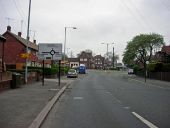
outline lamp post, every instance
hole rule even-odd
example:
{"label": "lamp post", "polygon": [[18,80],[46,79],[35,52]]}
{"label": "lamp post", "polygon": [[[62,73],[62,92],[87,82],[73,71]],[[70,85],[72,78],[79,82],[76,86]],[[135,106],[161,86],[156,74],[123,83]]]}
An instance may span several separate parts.
{"label": "lamp post", "polygon": [[[27,39],[26,50],[26,54],[28,54],[28,50],[29,36],[29,31],[30,23],[30,19],[31,5],[31,0],[29,0],[29,5],[28,18],[27,32]],[[25,68],[25,82],[27,85],[27,71],[28,73],[27,68],[27,63],[28,61],[26,57]]]}
{"label": "lamp post", "polygon": [[[107,56],[107,59],[109,59],[108,52],[108,46],[111,44],[115,44],[113,43],[100,43],[102,44],[106,44],[107,46],[107,54],[106,52]],[[107,65],[108,67],[108,62]]]}
{"label": "lamp post", "polygon": [[66,57],[65,59],[66,52],[65,54],[66,50],[66,38],[67,34],[66,36],[67,30],[69,28],[74,29],[78,29],[75,27],[65,27],[65,32],[64,45],[64,69],[65,67],[65,61]]}

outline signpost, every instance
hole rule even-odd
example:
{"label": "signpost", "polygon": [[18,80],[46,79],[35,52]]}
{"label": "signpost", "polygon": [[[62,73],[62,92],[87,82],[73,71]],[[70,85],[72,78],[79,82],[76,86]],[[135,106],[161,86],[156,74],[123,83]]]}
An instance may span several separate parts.
{"label": "signpost", "polygon": [[58,82],[60,87],[60,67],[62,56],[62,44],[60,43],[39,43],[38,46],[38,51],[39,49],[38,56],[40,60],[43,60],[43,76],[42,85],[44,85],[44,60],[50,59],[53,63],[53,60],[59,61],[59,76],[58,74],[59,78],[59,81]]}

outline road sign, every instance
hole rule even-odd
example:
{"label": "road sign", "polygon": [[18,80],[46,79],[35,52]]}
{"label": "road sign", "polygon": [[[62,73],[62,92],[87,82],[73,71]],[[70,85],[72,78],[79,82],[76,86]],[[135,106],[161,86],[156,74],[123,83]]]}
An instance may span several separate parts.
{"label": "road sign", "polygon": [[25,59],[30,57],[30,53],[21,53],[20,56],[21,58],[25,58]]}
{"label": "road sign", "polygon": [[39,50],[38,55],[39,59],[44,59],[47,60],[45,59],[57,60],[61,60],[62,58],[62,44],[60,43],[40,43],[39,45],[38,43],[38,48]]}

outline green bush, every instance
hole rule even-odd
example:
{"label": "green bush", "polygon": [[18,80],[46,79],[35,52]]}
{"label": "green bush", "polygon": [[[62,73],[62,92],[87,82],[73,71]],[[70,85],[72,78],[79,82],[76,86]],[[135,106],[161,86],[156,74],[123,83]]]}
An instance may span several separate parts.
{"label": "green bush", "polygon": [[44,68],[44,74],[47,75],[53,75],[58,73],[58,69],[56,68]]}
{"label": "green bush", "polygon": [[132,69],[134,69],[134,73],[136,73],[141,70],[140,66],[138,65],[133,65]]}
{"label": "green bush", "polygon": [[[59,72],[59,68],[58,65],[54,65],[50,68],[45,67],[44,70],[44,74],[47,75],[54,75],[58,73]],[[28,72],[36,72],[43,73],[43,67],[34,67],[28,66]],[[10,69],[7,71],[15,72],[23,74],[25,73],[25,69],[19,70],[14,69]],[[64,74],[64,72],[67,73],[69,69],[69,67],[64,67],[66,68],[62,67],[61,68],[60,72],[61,70],[61,74]]]}
{"label": "green bush", "polygon": [[[21,69],[9,69],[6,71],[21,73],[19,74],[24,74],[25,73],[25,69],[19,70]],[[42,73],[42,70],[40,69],[28,69],[28,72],[37,72]]]}

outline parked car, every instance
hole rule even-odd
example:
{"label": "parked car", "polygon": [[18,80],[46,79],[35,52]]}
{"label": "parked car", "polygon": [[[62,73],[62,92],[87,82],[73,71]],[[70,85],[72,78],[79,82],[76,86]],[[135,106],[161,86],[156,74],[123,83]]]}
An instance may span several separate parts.
{"label": "parked car", "polygon": [[72,78],[70,77],[74,78],[77,78],[78,76],[78,74],[76,70],[74,69],[69,69],[67,74],[67,78]]}
{"label": "parked car", "polygon": [[134,70],[129,68],[128,70],[128,74],[134,74]]}

